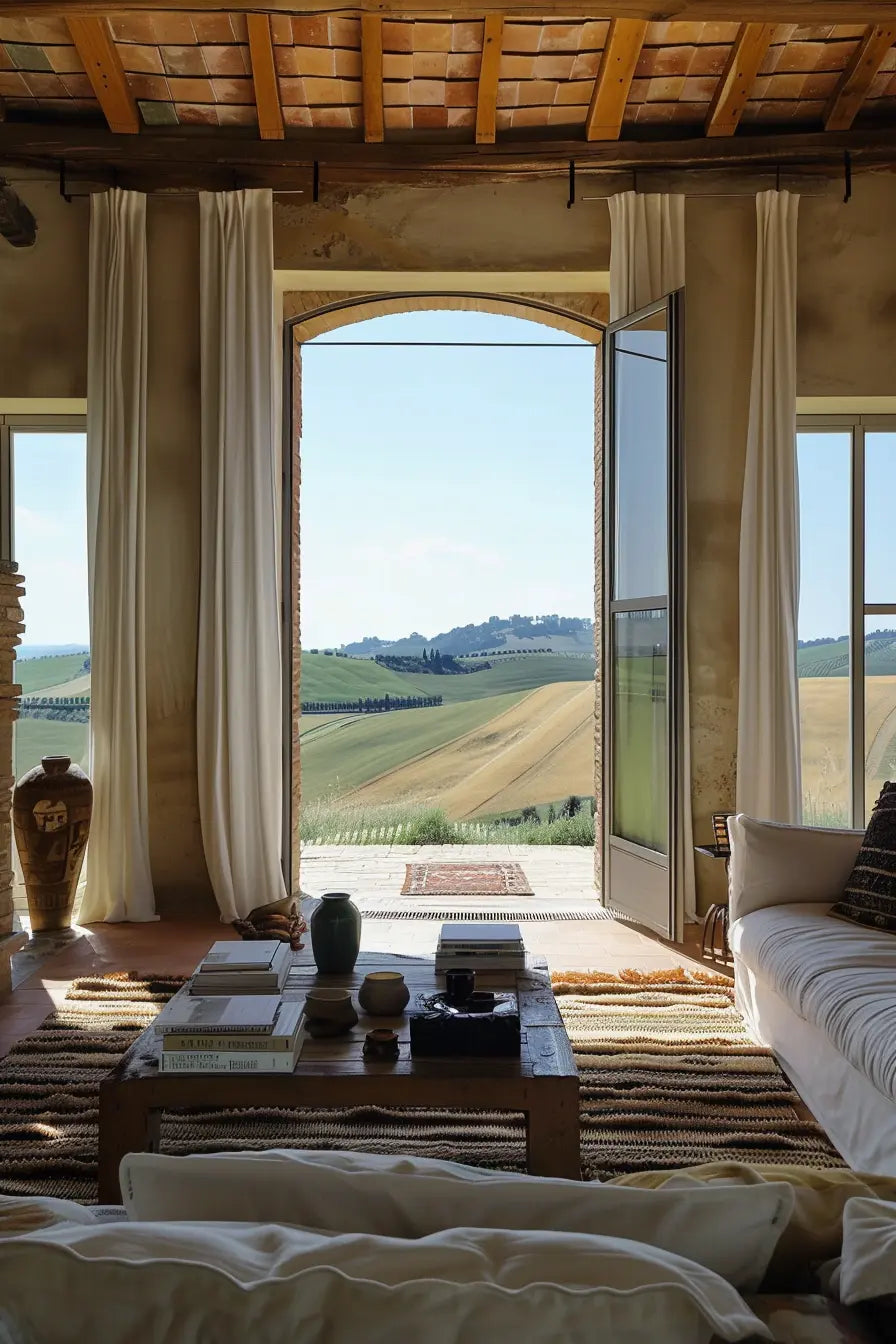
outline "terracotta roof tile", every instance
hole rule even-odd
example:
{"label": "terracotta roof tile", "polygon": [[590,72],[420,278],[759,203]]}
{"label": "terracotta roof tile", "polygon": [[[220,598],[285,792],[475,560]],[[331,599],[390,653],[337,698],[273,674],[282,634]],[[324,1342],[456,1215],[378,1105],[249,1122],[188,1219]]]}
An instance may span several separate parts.
{"label": "terracotta roof tile", "polygon": [[556,105],[548,109],[548,125],[584,126],[585,118],[585,109],[580,106]]}
{"label": "terracotta roof tile", "polygon": [[192,22],[197,41],[202,44],[211,45],[233,43],[235,36],[234,28],[231,19],[227,14],[210,12],[206,13],[193,12],[192,17]]}
{"label": "terracotta roof tile", "polygon": [[508,108],[498,108],[496,111],[496,129],[498,132],[510,129],[512,111]]}
{"label": "terracotta roof tile", "polygon": [[[52,68],[57,74],[83,72],[83,65],[76,49],[73,45],[61,45],[57,46],[46,46],[44,50]],[[4,49],[0,47],[0,53]]]}
{"label": "terracotta roof tile", "polygon": [[413,56],[408,54],[384,53],[383,60],[383,69],[384,79],[397,79],[408,80],[413,77]]}
{"label": "terracotta roof tile", "polygon": [[319,105],[338,105],[359,104],[361,100],[361,86],[359,82],[354,81],[313,77],[309,76],[304,79],[305,92],[309,106]]}
{"label": "terracotta roof tile", "polygon": [[344,106],[327,106],[311,108],[312,126],[330,129],[353,129],[359,126],[361,122],[360,108]]}
{"label": "terracotta roof tile", "polygon": [[219,104],[217,108],[218,123],[222,126],[257,126],[257,120],[255,105],[237,104]]}
{"label": "terracotta roof tile", "polygon": [[304,86],[304,80],[300,78],[280,77],[278,82],[281,104],[284,108],[288,106],[307,105],[307,99]]}
{"label": "terracotta roof tile", "polygon": [[532,55],[507,54],[503,52],[499,67],[499,76],[501,80],[531,79],[534,75],[536,57]]}
{"label": "terracotta roof tile", "polygon": [[445,84],[445,105],[449,107],[463,106],[468,107],[475,107],[477,102],[478,84],[472,81],[451,81]]}
{"label": "terracotta roof tile", "polygon": [[684,80],[681,95],[682,101],[689,103],[708,102],[714,97],[718,84],[717,78],[710,76],[702,76],[700,77],[689,77]]}
{"label": "terracotta roof tile", "polygon": [[330,41],[328,22],[326,16],[315,16],[311,17],[293,17],[292,22],[292,33],[294,44],[299,45],[328,46]]}
{"label": "terracotta roof tile", "polygon": [[18,18],[6,18],[0,17],[0,41],[27,44],[33,41],[27,19]]}
{"label": "terracotta roof tile", "polygon": [[384,21],[382,26],[383,46],[384,52],[404,54],[411,54],[414,50],[414,22]]}
{"label": "terracotta roof tile", "polygon": [[360,49],[334,48],[335,71],[338,76],[358,80],[362,78],[362,59]]}
{"label": "terracotta roof tile", "polygon": [[412,114],[409,106],[387,106],[384,110],[384,127],[389,130],[401,130],[412,129]]}
{"label": "terracotta roof tile", "polygon": [[448,53],[447,64],[447,75],[448,79],[465,78],[478,78],[481,65],[481,55],[476,53],[455,53]]}
{"label": "terracotta roof tile", "polygon": [[582,24],[564,24],[548,23],[542,27],[539,48],[539,52],[577,52],[580,47],[582,32]]}
{"label": "terracotta roof tile", "polygon": [[195,44],[191,46],[162,46],[160,50],[165,72],[170,75],[181,76],[204,76],[208,73],[201,48]]}
{"label": "terracotta roof tile", "polygon": [[188,45],[197,42],[196,34],[190,15],[186,13],[167,11],[155,13],[151,18],[156,39],[160,45]]}
{"label": "terracotta roof tile", "polygon": [[294,39],[292,18],[287,15],[270,15],[270,23],[272,42],[276,45],[292,45]]}
{"label": "terracotta roof tile", "polygon": [[454,107],[448,106],[447,111],[449,128],[470,128],[475,127],[476,121],[476,115],[475,108],[467,107]]}
{"label": "terracotta roof tile", "polygon": [[383,90],[383,99],[385,107],[410,106],[410,81],[384,81]]}
{"label": "terracotta roof tile", "polygon": [[335,76],[335,53],[330,47],[297,46],[281,49],[278,53],[279,60],[291,56],[292,68],[282,72],[291,74],[330,77]]}
{"label": "terracotta roof tile", "polygon": [[419,106],[423,105],[440,106],[444,104],[446,86],[444,81],[416,79],[411,81],[409,87],[409,101],[412,106]]}
{"label": "terracotta roof tile", "polygon": [[519,97],[520,84],[518,82],[499,80],[497,92],[497,108],[511,108],[517,104]]}
{"label": "terracotta roof tile", "polygon": [[452,44],[450,50],[457,53],[481,53],[484,37],[484,23],[480,21],[471,21],[455,22],[452,26]]}
{"label": "terracotta roof tile", "polygon": [[571,54],[546,54],[533,57],[533,73],[535,78],[567,80],[571,77],[573,63],[576,58]]}
{"label": "terracotta roof tile", "polygon": [[558,87],[555,102],[559,105],[566,105],[587,106],[590,102],[593,89],[593,80],[573,81],[560,83]]}
{"label": "terracotta roof tile", "polygon": [[414,77],[428,79],[446,79],[447,73],[448,53],[443,51],[419,51],[414,53],[412,60]]}
{"label": "terracotta roof tile", "polygon": [[133,74],[128,79],[129,86],[135,98],[150,101],[170,101],[169,89],[167,79],[163,76]]}
{"label": "terracotta roof tile", "polygon": [[820,120],[824,109],[824,103],[820,101],[816,103],[803,103],[795,99],[785,100],[768,99],[761,101],[751,101],[746,105],[741,122],[752,123],[789,123],[795,121],[809,121]]}
{"label": "terracotta roof tile", "polygon": [[329,40],[331,45],[339,47],[360,47],[361,36],[360,31],[360,20],[356,18],[348,18],[332,16],[328,19],[329,29]]}
{"label": "terracotta roof tile", "polygon": [[7,70],[11,70],[15,68],[12,61],[8,55],[4,46],[0,42],[0,71]]}
{"label": "terracotta roof tile", "polygon": [[[214,76],[237,76],[250,73],[250,63],[248,47],[241,45],[203,45],[202,51],[208,73]],[[275,47],[275,55],[279,56],[281,49]]]}
{"label": "terracotta roof tile", "polygon": [[82,73],[65,73],[60,76],[65,93],[71,98],[95,101],[95,95],[91,84],[86,74]]}
{"label": "terracotta roof tile", "polygon": [[43,44],[64,44],[70,41],[70,34],[63,18],[32,18],[27,21],[30,37],[33,42]]}
{"label": "terracotta roof tile", "polygon": [[555,102],[559,86],[556,81],[536,80],[521,81],[518,86],[517,106],[541,106],[550,105]]}
{"label": "terracotta roof tile", "polygon": [[254,88],[251,78],[214,78],[210,81],[216,102],[224,104],[246,105],[250,104],[254,105]]}
{"label": "terracotta roof tile", "polygon": [[175,109],[180,123],[186,125],[206,125],[219,126],[217,107],[212,103],[193,104],[189,103],[175,102]]}
{"label": "terracotta roof tile", "polygon": [[714,75],[720,76],[723,72],[727,63],[730,50],[729,46],[717,45],[707,45],[694,48],[688,72],[691,76]]}
{"label": "terracotta roof tile", "polygon": [[27,88],[34,97],[41,98],[61,98],[66,96],[66,91],[60,76],[53,73],[33,72],[25,72],[24,77]]}
{"label": "terracotta roof tile", "polygon": [[694,106],[685,103],[673,102],[644,102],[637,108],[635,120],[640,124],[663,124],[700,125],[705,115],[705,107],[701,104]]}
{"label": "terracotta roof tile", "polygon": [[540,25],[533,23],[517,23],[505,22],[504,28],[503,51],[507,53],[536,53],[539,49],[541,33]]}
{"label": "terracotta roof tile", "polygon": [[595,78],[599,72],[602,52],[586,51],[578,54],[574,57],[571,78]]}
{"label": "terracotta roof tile", "polygon": [[438,51],[447,52],[452,49],[452,25],[448,23],[441,23],[418,21],[413,24],[413,51],[418,52],[429,52]]}
{"label": "terracotta roof tile", "polygon": [[857,45],[853,40],[825,42],[789,42],[783,49],[775,67],[777,73],[828,71],[840,71],[845,68]]}
{"label": "terracotta roof tile", "polygon": [[7,41],[5,45],[6,53],[14,68],[26,71],[52,73],[52,65],[43,47],[33,44],[24,44]]}
{"label": "terracotta roof tile", "polygon": [[526,127],[544,126],[547,122],[546,108],[543,106],[517,107],[511,110],[510,125],[515,129]]}
{"label": "terracotta roof tile", "polygon": [[212,83],[208,78],[190,77],[170,77],[168,82],[172,101],[195,104],[202,104],[213,103],[217,100],[213,91]]}
{"label": "terracotta roof tile", "polygon": [[609,20],[588,20],[583,25],[580,46],[581,50],[602,50],[605,45],[609,29]]}
{"label": "terracotta roof tile", "polygon": [[649,80],[645,101],[650,102],[674,102],[678,100],[683,90],[685,81],[683,77],[660,77]]}
{"label": "terracotta roof tile", "polygon": [[298,106],[284,105],[282,109],[284,124],[289,127],[308,128],[312,125],[310,108],[304,105]]}
{"label": "terracotta roof tile", "polygon": [[447,110],[441,106],[414,106],[412,113],[412,121],[414,128],[439,129],[447,129],[448,123]]}
{"label": "terracotta roof tile", "polygon": [[157,45],[128,44],[120,43],[117,48],[124,70],[131,73],[164,74],[164,69],[161,50]]}
{"label": "terracotta roof tile", "polygon": [[634,78],[631,83],[627,105],[637,106],[645,101],[650,81],[645,79]]}
{"label": "terracotta roof tile", "polygon": [[0,71],[0,96],[7,98],[20,97],[30,95],[23,75],[16,71]]}

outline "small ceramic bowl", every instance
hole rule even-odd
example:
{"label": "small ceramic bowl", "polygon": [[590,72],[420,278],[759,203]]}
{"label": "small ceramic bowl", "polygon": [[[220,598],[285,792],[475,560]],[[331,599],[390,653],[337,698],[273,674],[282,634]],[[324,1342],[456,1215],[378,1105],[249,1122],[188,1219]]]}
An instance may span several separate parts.
{"label": "small ceramic bowl", "polygon": [[410,993],[400,972],[392,971],[377,971],[366,975],[358,993],[359,1004],[366,1013],[372,1016],[394,1017],[401,1014],[409,1001]]}
{"label": "small ceramic bowl", "polygon": [[358,1022],[358,1016],[352,1001],[351,991],[343,989],[322,987],[309,990],[306,995],[305,1012],[308,1031],[312,1037],[325,1036],[334,1036],[346,1033]]}

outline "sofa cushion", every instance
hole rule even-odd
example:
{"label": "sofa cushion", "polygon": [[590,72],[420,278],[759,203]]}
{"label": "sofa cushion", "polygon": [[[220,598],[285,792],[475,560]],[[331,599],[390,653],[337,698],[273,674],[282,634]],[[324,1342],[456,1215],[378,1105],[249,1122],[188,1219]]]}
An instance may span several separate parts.
{"label": "sofa cushion", "polygon": [[[844,1210],[842,1255],[839,1280],[839,1290],[842,1301],[848,1304],[896,1295],[896,1203],[860,1197],[849,1200]],[[896,1297],[892,1305],[896,1309]]]}
{"label": "sofa cushion", "polygon": [[632,1344],[656,1337],[659,1321],[664,1344],[707,1344],[714,1332],[724,1340],[771,1336],[727,1282],[683,1257],[621,1239],[543,1233],[454,1229],[412,1242],[360,1235],[330,1237],[283,1226],[235,1224],[148,1224],[102,1228],[67,1225],[3,1242],[0,1257],[0,1301],[4,1318],[23,1339],[50,1344],[80,1344],[92,1338],[110,1344],[210,1344],[215,1341],[251,1339],[255,1344],[394,1344],[396,1340],[457,1344],[481,1338],[492,1344],[592,1344],[597,1338]]}
{"label": "sofa cushion", "polygon": [[896,783],[889,782],[884,784],[873,810],[860,851],[842,897],[833,907],[831,913],[846,920],[896,934]]}
{"label": "sofa cushion", "polygon": [[743,962],[799,1015],[825,1033],[838,1051],[886,1096],[896,1102],[896,939],[881,930],[830,918],[828,903],[781,905],[755,911],[736,921],[730,928],[730,941],[735,957]]}
{"label": "sofa cushion", "polygon": [[621,1236],[682,1254],[744,1289],[757,1288],[792,1212],[794,1196],[789,1185],[770,1183],[738,1188],[699,1186],[686,1190],[647,1191],[522,1175],[472,1181],[448,1179],[439,1170],[402,1172],[399,1158],[391,1171],[379,1161],[365,1170],[363,1154],[354,1154],[350,1170],[334,1168],[326,1155],[296,1149],[269,1152],[212,1154],[184,1157],[133,1153],[121,1163],[121,1184],[128,1213],[137,1220],[238,1220],[285,1223],[337,1233],[352,1232],[413,1239],[458,1226]]}

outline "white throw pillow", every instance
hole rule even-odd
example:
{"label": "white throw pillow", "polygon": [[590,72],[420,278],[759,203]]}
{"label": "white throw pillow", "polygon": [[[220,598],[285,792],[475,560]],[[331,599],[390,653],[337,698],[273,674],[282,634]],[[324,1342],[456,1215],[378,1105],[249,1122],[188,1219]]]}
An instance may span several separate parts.
{"label": "white throw pillow", "polygon": [[9,1319],[24,1337],[46,1344],[80,1344],[87,1338],[110,1344],[205,1344],[249,1338],[256,1344],[390,1344],[401,1339],[429,1344],[465,1344],[478,1337],[492,1344],[594,1344],[596,1338],[631,1344],[662,1338],[664,1344],[707,1344],[714,1334],[731,1341],[769,1334],[730,1284],[682,1257],[615,1238],[457,1228],[412,1242],[361,1235],[329,1237],[281,1226],[182,1224],[123,1224],[114,1228],[58,1227],[6,1242],[0,1260],[0,1298]]}
{"label": "white throw pillow", "polygon": [[353,1232],[413,1239],[455,1227],[523,1229],[620,1236],[684,1255],[746,1291],[757,1290],[794,1206],[794,1192],[789,1184],[772,1182],[740,1187],[698,1185],[684,1189],[646,1190],[519,1175],[469,1181],[416,1169],[409,1173],[364,1162],[364,1154],[353,1154],[349,1170],[319,1161],[317,1154],[296,1150],[277,1150],[265,1153],[238,1153],[176,1157],[154,1154],[129,1154],[121,1164],[121,1185],[130,1218],[142,1221],[202,1220],[276,1222],[338,1233]]}
{"label": "white throw pillow", "polygon": [[63,1223],[73,1223],[94,1224],[96,1220],[92,1210],[73,1201],[47,1197],[13,1196],[0,1196],[0,1239],[17,1236],[29,1232]]}
{"label": "white throw pillow", "polygon": [[846,1202],[843,1219],[843,1242],[839,1276],[839,1292],[841,1300],[847,1305],[882,1296],[896,1294],[896,1204],[872,1198],[856,1197]]}

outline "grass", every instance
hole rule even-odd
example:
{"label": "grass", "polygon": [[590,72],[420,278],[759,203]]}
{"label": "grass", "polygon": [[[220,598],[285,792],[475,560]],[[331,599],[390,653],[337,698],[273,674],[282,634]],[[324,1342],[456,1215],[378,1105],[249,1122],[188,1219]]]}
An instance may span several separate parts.
{"label": "grass", "polygon": [[328,724],[321,732],[302,737],[301,766],[303,796],[310,801],[348,792],[426,752],[434,750],[478,727],[517,702],[519,694],[504,694],[473,703],[463,703],[426,709],[403,710],[377,715],[360,715]]}
{"label": "grass", "polygon": [[15,750],[15,775],[17,779],[40,762],[44,755],[67,755],[76,764],[86,770],[88,762],[88,724],[25,718],[15,724],[14,740]]}
{"label": "grass", "polygon": [[593,680],[596,660],[581,655],[531,654],[496,658],[491,669],[480,672],[437,676],[430,674],[396,673],[368,659],[344,658],[303,652],[301,660],[301,699],[306,700],[348,700],[369,695],[441,695],[446,704],[474,700],[514,692],[521,693],[549,683]]}
{"label": "grass", "polygon": [[[76,653],[17,660],[14,666],[14,673],[18,683],[22,686],[23,695],[35,694],[40,691],[50,688],[58,688],[80,677],[87,655],[83,653]],[[83,690],[71,693],[84,694]]]}
{"label": "grass", "polygon": [[419,678],[397,673],[368,659],[344,658],[303,652],[301,656],[300,698],[305,701],[349,700],[367,697],[381,697],[386,694],[399,696],[440,694],[440,682],[450,679],[424,675]]}
{"label": "grass", "polygon": [[375,808],[334,803],[321,800],[302,809],[299,823],[301,839],[306,844],[379,845],[388,844],[425,845],[468,845],[501,844],[594,846],[594,821],[589,809],[571,819],[561,819],[549,824],[526,823],[512,826],[504,825],[498,820],[464,822],[450,821],[441,809],[410,805],[388,805]]}

